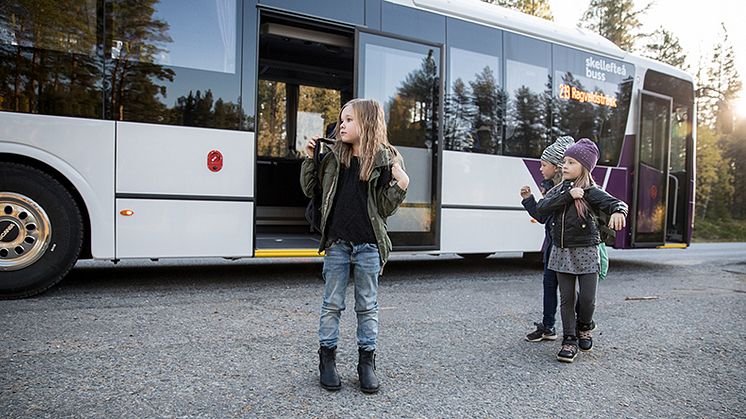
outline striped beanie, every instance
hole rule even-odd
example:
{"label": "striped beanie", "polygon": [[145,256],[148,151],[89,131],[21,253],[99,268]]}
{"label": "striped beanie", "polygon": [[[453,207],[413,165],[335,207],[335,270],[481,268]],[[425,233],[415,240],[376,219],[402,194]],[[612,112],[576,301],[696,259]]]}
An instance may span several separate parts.
{"label": "striped beanie", "polygon": [[567,148],[574,143],[573,137],[569,136],[561,136],[553,143],[548,146],[543,152],[540,159],[546,161],[556,166],[560,166],[562,164],[564,155]]}
{"label": "striped beanie", "polygon": [[599,150],[596,144],[592,141],[586,138],[582,138],[577,142],[566,149],[565,156],[567,157],[571,157],[578,161],[578,162],[590,172],[595,168],[599,157]]}

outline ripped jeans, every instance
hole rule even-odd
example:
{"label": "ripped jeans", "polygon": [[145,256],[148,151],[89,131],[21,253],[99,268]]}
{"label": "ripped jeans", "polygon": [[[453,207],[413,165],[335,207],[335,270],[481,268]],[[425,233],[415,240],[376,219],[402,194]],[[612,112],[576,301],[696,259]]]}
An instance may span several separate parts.
{"label": "ripped jeans", "polygon": [[339,335],[339,324],[342,312],[345,308],[345,298],[346,290],[350,277],[354,279],[355,310],[357,317],[357,341],[359,348],[368,351],[375,351],[378,332],[378,308],[377,297],[378,279],[381,267],[378,247],[374,244],[369,243],[355,244],[347,241],[337,240],[326,250],[323,264],[324,294],[320,314],[319,337],[320,346],[327,347],[336,347]]}

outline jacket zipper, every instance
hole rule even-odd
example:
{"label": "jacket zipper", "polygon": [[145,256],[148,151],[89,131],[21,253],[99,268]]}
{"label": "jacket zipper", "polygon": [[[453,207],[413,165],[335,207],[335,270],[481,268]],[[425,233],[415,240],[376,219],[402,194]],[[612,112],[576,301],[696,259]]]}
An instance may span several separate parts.
{"label": "jacket zipper", "polygon": [[564,248],[564,228],[565,214],[567,206],[565,205],[563,209],[562,219],[561,224],[561,245],[560,247]]}

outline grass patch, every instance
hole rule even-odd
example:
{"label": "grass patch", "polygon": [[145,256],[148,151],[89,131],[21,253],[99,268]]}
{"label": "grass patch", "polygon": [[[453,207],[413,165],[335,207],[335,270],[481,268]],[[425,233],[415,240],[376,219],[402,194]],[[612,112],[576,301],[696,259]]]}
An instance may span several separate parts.
{"label": "grass patch", "polygon": [[696,242],[746,242],[746,220],[737,220],[733,219],[727,220],[716,220],[718,221],[697,219],[694,224],[693,241]]}

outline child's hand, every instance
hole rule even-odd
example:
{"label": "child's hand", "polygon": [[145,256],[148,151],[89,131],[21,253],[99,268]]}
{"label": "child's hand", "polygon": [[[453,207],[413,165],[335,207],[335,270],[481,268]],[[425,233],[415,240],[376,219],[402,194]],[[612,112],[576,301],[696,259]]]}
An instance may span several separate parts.
{"label": "child's hand", "polygon": [[314,151],[316,144],[318,138],[320,138],[319,136],[315,136],[310,139],[305,147],[305,153],[308,158],[313,158]]}
{"label": "child's hand", "polygon": [[578,187],[575,187],[570,190],[570,192],[571,196],[575,199],[582,199],[584,196],[584,191],[583,189]]}
{"label": "child's hand", "polygon": [[619,212],[616,212],[611,215],[609,222],[609,227],[617,231],[620,230],[625,227],[626,223],[625,215]]}
{"label": "child's hand", "polygon": [[406,190],[408,186],[409,182],[409,178],[405,171],[401,167],[399,163],[394,163],[391,170],[392,172],[392,177],[398,182],[400,189]]}
{"label": "child's hand", "polygon": [[522,186],[520,190],[520,194],[523,199],[525,199],[531,196],[531,190],[529,186]]}

